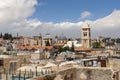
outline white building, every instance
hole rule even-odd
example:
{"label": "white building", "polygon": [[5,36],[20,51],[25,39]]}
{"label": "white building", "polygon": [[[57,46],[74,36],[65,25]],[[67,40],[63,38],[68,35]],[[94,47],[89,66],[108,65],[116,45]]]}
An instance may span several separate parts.
{"label": "white building", "polygon": [[80,44],[79,41],[75,40],[73,41],[69,41],[63,46],[66,47],[70,47],[71,48],[73,44],[75,46],[73,47],[78,47],[82,46],[81,42]]}

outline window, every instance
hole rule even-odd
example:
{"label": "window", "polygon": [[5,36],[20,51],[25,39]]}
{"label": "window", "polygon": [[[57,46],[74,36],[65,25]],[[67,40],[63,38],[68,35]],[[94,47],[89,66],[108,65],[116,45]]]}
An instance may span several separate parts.
{"label": "window", "polygon": [[3,66],[3,60],[0,60],[0,66]]}
{"label": "window", "polygon": [[84,33],[84,37],[88,36],[87,35],[87,33]]}
{"label": "window", "polygon": [[9,67],[10,71],[10,72],[16,70],[17,68],[17,63],[15,62],[11,62],[10,65],[10,69]]}

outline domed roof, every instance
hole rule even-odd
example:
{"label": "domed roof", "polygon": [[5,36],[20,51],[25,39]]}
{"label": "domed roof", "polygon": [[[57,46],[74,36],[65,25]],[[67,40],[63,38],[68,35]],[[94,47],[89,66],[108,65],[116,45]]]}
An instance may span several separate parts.
{"label": "domed roof", "polygon": [[82,24],[82,28],[90,28],[88,23],[86,22]]}
{"label": "domed roof", "polygon": [[59,37],[58,35],[58,40],[66,40],[67,39],[65,35],[62,33]]}
{"label": "domed roof", "polygon": [[50,34],[51,33],[46,33],[46,34],[44,38],[44,39],[48,38],[52,38]]}
{"label": "domed roof", "polygon": [[58,38],[57,34],[55,37],[56,38]]}

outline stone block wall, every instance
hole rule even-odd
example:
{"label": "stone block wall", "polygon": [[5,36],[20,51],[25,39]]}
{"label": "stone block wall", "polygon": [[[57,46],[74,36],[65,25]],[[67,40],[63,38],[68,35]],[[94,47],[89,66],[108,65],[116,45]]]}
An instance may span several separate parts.
{"label": "stone block wall", "polygon": [[[59,72],[58,75],[61,76],[61,80],[76,80],[76,74],[77,76],[76,72],[76,68],[68,68],[70,69],[66,69]],[[56,75],[56,77],[57,77],[57,76]],[[57,80],[57,79],[56,78],[56,80]]]}
{"label": "stone block wall", "polygon": [[109,68],[95,68],[91,67],[89,68],[85,67],[83,68],[77,68],[76,71],[77,76],[76,74],[76,80],[113,80],[112,75],[113,77],[113,71]]}
{"label": "stone block wall", "polygon": [[[75,67],[67,68],[67,67],[66,65],[66,69],[61,69],[61,71],[56,72],[54,78],[53,76],[51,80],[120,80],[120,66],[119,62],[120,64],[120,59],[110,59],[110,62],[108,67]],[[41,79],[39,78],[40,79],[35,79],[37,80],[46,80],[46,78],[44,77],[46,76],[42,76]],[[45,78],[45,79],[42,79],[44,78]]]}
{"label": "stone block wall", "polygon": [[[101,68],[87,67],[81,67],[77,68],[72,68],[61,71],[58,73],[59,79],[61,76],[61,80],[115,80],[111,77],[113,77],[113,71],[109,68]],[[53,79],[56,80],[58,79]],[[56,76],[57,78],[57,75]]]}

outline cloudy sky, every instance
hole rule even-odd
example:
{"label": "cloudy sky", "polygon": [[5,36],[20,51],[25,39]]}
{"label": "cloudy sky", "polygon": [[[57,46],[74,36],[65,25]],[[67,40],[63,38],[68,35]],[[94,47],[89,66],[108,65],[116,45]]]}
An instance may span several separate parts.
{"label": "cloudy sky", "polygon": [[120,37],[120,4],[119,6],[120,1],[118,0],[0,0],[0,32],[4,32],[2,33],[8,32],[14,35],[16,35],[17,31],[19,34],[19,35],[30,36],[36,35],[40,33],[44,36],[47,32],[51,33],[52,36],[59,35],[63,33],[68,37],[79,38],[81,37],[81,26],[84,22],[88,22],[90,24],[92,35],[92,37],[104,36],[107,37]]}

